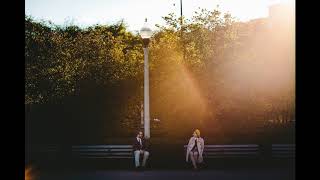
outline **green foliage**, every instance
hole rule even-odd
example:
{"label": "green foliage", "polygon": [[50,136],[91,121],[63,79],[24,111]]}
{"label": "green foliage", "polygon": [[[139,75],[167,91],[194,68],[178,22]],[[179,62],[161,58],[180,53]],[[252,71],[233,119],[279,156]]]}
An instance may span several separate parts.
{"label": "green foliage", "polygon": [[73,25],[64,27],[55,26],[51,27],[46,26],[43,22],[34,22],[30,17],[26,17],[25,24],[25,36],[26,44],[25,48],[26,66],[26,104],[54,102],[68,95],[75,95],[79,90],[81,81],[85,80],[94,81],[98,84],[103,85],[103,84],[112,83],[129,78],[136,78],[141,70],[143,56],[140,50],[142,46],[140,40],[137,35],[127,32],[125,26],[122,22],[111,26],[96,26],[83,29]]}

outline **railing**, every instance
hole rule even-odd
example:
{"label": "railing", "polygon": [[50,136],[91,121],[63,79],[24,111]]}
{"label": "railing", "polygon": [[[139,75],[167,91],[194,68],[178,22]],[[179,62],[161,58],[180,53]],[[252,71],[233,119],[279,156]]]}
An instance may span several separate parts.
{"label": "railing", "polygon": [[132,150],[132,146],[130,145],[79,145],[75,146],[72,146],[72,153],[73,157],[88,158],[112,158],[116,159],[121,158],[129,158],[129,159],[133,158]]}
{"label": "railing", "polygon": [[[244,157],[258,157],[260,153],[259,150],[259,145],[255,144],[244,144],[246,145],[241,144],[239,145],[205,145],[203,154],[204,158],[225,158]],[[187,146],[188,145],[184,145],[185,151]]]}
{"label": "railing", "polygon": [[[117,158],[126,158],[128,159],[133,158],[132,149],[132,145],[75,145],[63,148],[58,145],[32,145],[28,147],[29,152],[26,153],[32,158],[36,157],[45,158],[49,158],[54,159],[58,157],[62,154],[69,156],[70,155],[75,158],[104,158],[108,159]],[[263,157],[273,159],[295,159],[295,144],[272,144],[268,146],[261,146],[257,144],[230,144],[228,145],[205,145],[204,154],[204,158],[214,158],[247,157]],[[186,144],[182,147],[186,153]],[[270,153],[264,153],[266,152],[272,152]],[[157,156],[155,153],[153,156]]]}

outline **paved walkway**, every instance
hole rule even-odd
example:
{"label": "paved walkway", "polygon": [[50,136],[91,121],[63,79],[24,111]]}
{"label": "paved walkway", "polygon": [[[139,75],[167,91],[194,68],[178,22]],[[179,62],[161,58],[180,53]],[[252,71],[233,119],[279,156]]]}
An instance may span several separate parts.
{"label": "paved walkway", "polygon": [[295,180],[295,173],[293,170],[279,169],[268,169],[253,170],[247,169],[245,170],[204,170],[196,172],[192,171],[184,170],[148,170],[140,172],[134,171],[125,170],[111,171],[102,171],[80,172],[58,173],[48,172],[39,174],[37,179],[42,180],[102,180],[118,180],[122,179],[127,180],[139,180],[143,179],[162,180],[178,180],[176,179],[191,180],[197,179],[206,180]]}

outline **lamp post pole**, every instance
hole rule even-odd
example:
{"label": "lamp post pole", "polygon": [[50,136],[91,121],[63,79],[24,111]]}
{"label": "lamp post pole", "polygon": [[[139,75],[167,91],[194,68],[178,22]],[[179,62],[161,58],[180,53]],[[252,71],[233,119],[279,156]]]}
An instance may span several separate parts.
{"label": "lamp post pole", "polygon": [[146,139],[149,139],[150,137],[150,118],[149,99],[149,69],[148,54],[149,50],[148,45],[150,41],[150,36],[151,38],[152,33],[151,29],[147,26],[147,19],[145,19],[145,24],[142,28],[140,32],[143,41],[144,61],[144,107],[144,134]]}
{"label": "lamp post pole", "polygon": [[148,51],[149,51],[148,47],[145,47],[143,48],[144,52],[144,124],[145,138],[150,138],[150,117],[149,100],[149,70],[148,55]]}

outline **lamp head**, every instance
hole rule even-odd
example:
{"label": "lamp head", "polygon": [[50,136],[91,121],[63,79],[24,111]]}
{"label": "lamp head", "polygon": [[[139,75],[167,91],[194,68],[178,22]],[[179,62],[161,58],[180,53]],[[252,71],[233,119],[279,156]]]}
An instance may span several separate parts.
{"label": "lamp head", "polygon": [[146,17],[145,22],[143,26],[140,31],[140,35],[143,40],[143,41],[145,48],[148,44],[150,40],[150,38],[152,35],[152,31],[147,22],[147,18]]}

